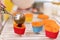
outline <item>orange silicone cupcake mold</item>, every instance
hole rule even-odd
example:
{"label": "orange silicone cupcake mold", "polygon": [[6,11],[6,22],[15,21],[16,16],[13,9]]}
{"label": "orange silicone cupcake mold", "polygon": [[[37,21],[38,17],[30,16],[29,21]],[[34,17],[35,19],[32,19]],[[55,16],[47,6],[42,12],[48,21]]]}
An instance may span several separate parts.
{"label": "orange silicone cupcake mold", "polygon": [[43,19],[48,19],[50,17],[48,16],[43,14],[39,14],[38,17],[38,18]]}

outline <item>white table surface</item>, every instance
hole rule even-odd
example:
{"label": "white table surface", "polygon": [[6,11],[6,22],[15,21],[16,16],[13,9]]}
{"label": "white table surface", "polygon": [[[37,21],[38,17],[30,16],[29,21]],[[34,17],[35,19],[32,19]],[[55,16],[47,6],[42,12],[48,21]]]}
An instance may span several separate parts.
{"label": "white table surface", "polygon": [[[6,24],[4,27],[4,28],[1,35],[0,36],[1,39],[4,40],[2,39],[7,40],[29,40],[27,39],[32,40],[48,40],[46,36],[45,38],[45,34],[44,31],[40,32],[40,34],[34,34],[32,30],[32,25],[30,24],[26,24],[25,22],[26,27],[26,31],[24,35],[23,34],[21,38],[18,34],[16,34],[14,33],[13,24],[13,22],[11,18]],[[57,40],[60,40],[60,35],[59,33]]]}

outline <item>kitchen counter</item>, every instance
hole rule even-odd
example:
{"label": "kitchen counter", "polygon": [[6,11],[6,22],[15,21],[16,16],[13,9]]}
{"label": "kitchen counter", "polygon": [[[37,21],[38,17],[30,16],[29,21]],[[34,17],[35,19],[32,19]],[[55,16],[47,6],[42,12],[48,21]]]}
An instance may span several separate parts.
{"label": "kitchen counter", "polygon": [[[7,23],[6,23],[2,32],[1,37],[5,40],[19,40],[23,39],[21,40],[28,39],[35,39],[36,37],[36,40],[41,39],[39,38],[43,37],[46,38],[44,34],[43,36],[44,33],[41,32],[40,34],[34,34],[32,30],[32,25],[28,23],[25,23],[26,29],[26,31],[24,35],[23,34],[21,38],[19,35],[18,35],[14,33],[13,26],[13,20],[11,19],[9,19]],[[36,19],[36,16],[38,15],[35,15],[34,19]],[[33,21],[34,21],[34,20],[33,19]],[[42,39],[43,39],[44,38],[42,38]]]}
{"label": "kitchen counter", "polygon": [[[5,25],[1,35],[0,34],[1,38],[1,39],[8,40],[48,40],[47,36],[46,38],[45,35],[44,30],[39,33],[41,34],[34,34],[32,30],[32,25],[27,23],[25,23],[26,29],[26,31],[24,35],[22,35],[22,37],[17,34],[14,33],[13,26],[13,19],[12,21],[11,17]],[[57,39],[58,40],[60,40],[60,33]]]}

